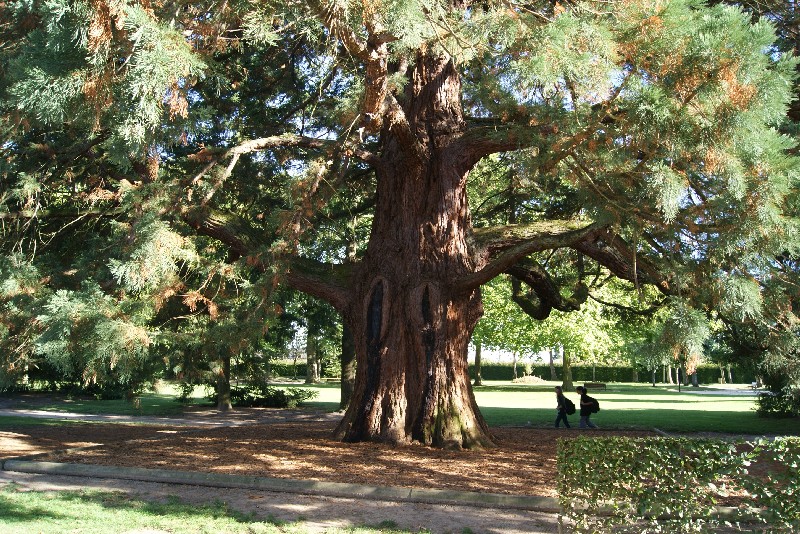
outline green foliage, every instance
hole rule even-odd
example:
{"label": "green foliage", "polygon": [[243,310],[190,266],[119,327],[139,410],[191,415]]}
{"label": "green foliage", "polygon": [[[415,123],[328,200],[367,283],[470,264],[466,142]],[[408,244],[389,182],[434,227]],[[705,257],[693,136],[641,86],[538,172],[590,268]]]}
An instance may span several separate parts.
{"label": "green foliage", "polygon": [[108,269],[119,286],[133,293],[138,293],[149,290],[151,291],[174,284],[180,269],[199,261],[196,252],[187,246],[187,240],[162,221],[149,216],[138,220],[134,228],[129,225],[123,225],[117,230],[126,234],[128,238],[125,248],[121,251],[122,257],[108,259]]}
{"label": "green foliage", "polygon": [[[290,387],[285,389],[264,385],[256,385],[258,386],[236,387],[231,389],[231,403],[236,407],[259,407],[282,408],[295,408],[307,401],[313,400],[319,395],[318,391],[311,389]],[[219,395],[215,393],[207,398],[212,403],[216,404]]]}
{"label": "green foliage", "polygon": [[747,506],[737,509],[737,516],[730,520],[740,523],[790,529],[800,526],[800,511],[794,496],[800,487],[797,468],[800,463],[800,438],[786,438],[748,443],[701,439],[581,437],[576,439],[560,440],[558,448],[559,498],[565,518],[575,523],[575,532],[706,532],[729,521],[717,513],[716,507],[722,499],[735,492],[746,490],[750,496]]}
{"label": "green foliage", "polygon": [[[105,13],[96,5],[85,2],[54,1],[40,3],[14,2],[12,9],[17,20],[40,19],[45,22],[21,37],[20,52],[7,66],[8,84],[8,104],[31,111],[38,124],[45,127],[71,121],[91,132],[101,123],[110,128],[106,147],[123,166],[128,157],[146,150],[163,133],[161,127],[166,117],[184,113],[175,107],[175,102],[186,98],[183,94],[187,79],[200,75],[204,65],[190,44],[172,24],[158,19],[151,10],[135,3],[124,2]],[[30,29],[29,22],[21,26]]]}
{"label": "green foliage", "polygon": [[800,417],[800,388],[794,387],[788,385],[776,392],[770,391],[759,394],[757,402],[757,413],[763,417],[777,417],[781,418],[790,417]]}
{"label": "green foliage", "polygon": [[142,380],[143,362],[147,360],[151,336],[150,332],[130,320],[116,302],[96,287],[87,284],[81,291],[58,290],[43,306],[43,313],[36,318],[42,326],[42,332],[36,342],[36,352],[42,355],[66,377],[81,381],[85,385],[106,382],[130,385],[130,389],[137,390]]}

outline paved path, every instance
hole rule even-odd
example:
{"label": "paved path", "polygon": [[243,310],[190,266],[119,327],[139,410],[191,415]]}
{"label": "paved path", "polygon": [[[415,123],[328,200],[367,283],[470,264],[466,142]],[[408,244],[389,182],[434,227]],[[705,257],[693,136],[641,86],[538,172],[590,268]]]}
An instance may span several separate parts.
{"label": "paved path", "polygon": [[[339,528],[392,522],[398,528],[417,532],[422,529],[433,534],[470,532],[491,534],[554,533],[559,532],[554,500],[463,492],[371,487],[295,480],[291,481],[261,477],[240,477],[169,471],[11,460],[5,460],[0,471],[0,485],[15,483],[18,487],[34,490],[73,490],[90,489],[122,491],[144,500],[162,501],[173,495],[188,503],[224,502],[231,508],[264,519],[271,517],[285,521],[303,521],[304,529],[313,533]],[[300,418],[338,417],[338,414],[312,414],[302,411],[261,415],[254,417],[239,414],[233,417],[213,411],[192,414],[182,418],[93,415],[31,410],[3,410],[0,416],[9,415],[91,421],[124,422],[210,427],[285,421]],[[487,465],[487,476],[491,476],[491,468]]]}

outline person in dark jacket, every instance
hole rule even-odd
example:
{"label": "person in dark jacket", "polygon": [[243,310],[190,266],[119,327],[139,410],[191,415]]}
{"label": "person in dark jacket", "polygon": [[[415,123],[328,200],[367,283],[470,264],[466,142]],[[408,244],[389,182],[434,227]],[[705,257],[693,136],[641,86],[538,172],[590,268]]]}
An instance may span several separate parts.
{"label": "person in dark jacket", "polygon": [[594,405],[594,399],[587,395],[587,390],[583,386],[579,386],[575,389],[580,395],[580,417],[579,428],[598,428],[590,419]]}
{"label": "person in dark jacket", "polygon": [[563,421],[565,427],[570,429],[570,425],[567,418],[567,400],[563,393],[562,386],[556,386],[555,388],[557,403],[557,417],[555,421],[555,426],[557,429],[560,425],[560,422]]}

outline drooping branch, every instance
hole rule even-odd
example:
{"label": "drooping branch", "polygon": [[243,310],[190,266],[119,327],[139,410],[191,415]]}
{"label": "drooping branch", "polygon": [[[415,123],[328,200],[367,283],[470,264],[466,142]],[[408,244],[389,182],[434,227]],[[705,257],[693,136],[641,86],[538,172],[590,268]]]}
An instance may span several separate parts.
{"label": "drooping branch", "polygon": [[353,274],[359,263],[331,264],[305,258],[294,257],[287,260],[288,271],[286,275],[286,281],[293,288],[326,301],[340,312],[344,312],[352,297]]}
{"label": "drooping branch", "polygon": [[665,305],[667,301],[665,298],[655,302],[646,308],[638,308],[604,300],[590,294],[589,297],[596,302],[604,306],[617,309],[624,313],[629,314],[646,317],[650,317],[651,316]]}
{"label": "drooping branch", "polygon": [[606,229],[588,239],[576,243],[573,248],[593,259],[610,270],[616,277],[638,284],[643,283],[653,285],[666,295],[672,294],[669,279],[651,261],[635,252],[634,248],[620,236]]}
{"label": "drooping branch", "polygon": [[546,221],[527,224],[478,229],[474,230],[474,248],[477,265],[485,265],[479,270],[452,282],[451,287],[455,292],[469,292],[509,269],[527,255],[545,250],[569,247],[590,239],[605,229],[604,225],[597,223],[588,224],[576,221]]}
{"label": "drooping branch", "polygon": [[[524,259],[505,271],[512,276],[512,300],[528,315],[537,320],[545,320],[553,309],[565,312],[577,311],[588,296],[588,288],[580,282],[575,288],[571,297],[567,298],[562,295],[558,287],[546,270],[536,263],[528,259]],[[531,291],[523,293],[522,286],[523,281]]]}

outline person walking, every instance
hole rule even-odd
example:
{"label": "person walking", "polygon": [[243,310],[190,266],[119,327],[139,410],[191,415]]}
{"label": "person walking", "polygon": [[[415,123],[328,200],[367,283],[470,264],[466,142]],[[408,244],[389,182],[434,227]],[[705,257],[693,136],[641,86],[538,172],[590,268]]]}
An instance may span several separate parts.
{"label": "person walking", "polygon": [[580,417],[579,428],[590,428],[594,429],[598,428],[590,419],[591,414],[595,411],[596,400],[588,395],[586,388],[582,386],[578,386],[576,390],[580,395]]}
{"label": "person walking", "polygon": [[[559,428],[561,422],[563,421],[565,428],[571,428],[567,416],[570,412],[574,414],[575,410],[574,403],[563,395],[563,391],[561,386],[556,386],[555,388],[557,403],[557,417],[555,421],[555,428]],[[570,408],[570,403],[571,405],[571,411]]]}

